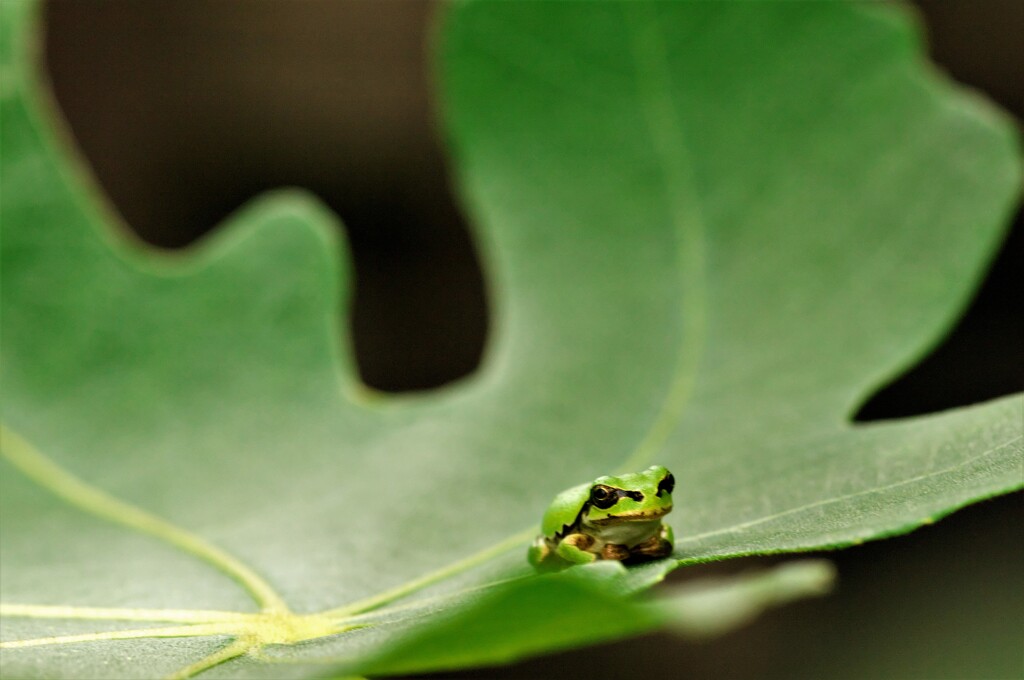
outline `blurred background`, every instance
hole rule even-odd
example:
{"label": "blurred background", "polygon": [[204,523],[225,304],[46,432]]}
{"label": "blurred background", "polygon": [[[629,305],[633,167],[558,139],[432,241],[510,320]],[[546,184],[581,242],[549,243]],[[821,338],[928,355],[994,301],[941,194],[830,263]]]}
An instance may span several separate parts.
{"label": "blurred background", "polygon": [[[465,376],[476,368],[487,336],[488,316],[484,278],[447,176],[433,103],[428,52],[436,3],[407,0],[52,0],[47,4],[46,64],[60,107],[88,164],[125,223],[126,235],[166,249],[187,247],[251,197],[267,189],[292,184],[310,189],[342,216],[356,265],[356,298],[351,321],[359,367],[365,383],[385,391],[425,390]],[[828,555],[840,569],[838,591],[829,598],[789,606],[723,638],[699,644],[659,635],[536,659],[508,667],[457,674],[464,678],[667,676],[749,678],[1024,678],[1024,494],[975,505],[914,534]],[[867,402],[857,419],[872,420],[925,413],[1000,396],[1024,389],[1024,321],[1020,301],[1024,232],[1021,215],[964,319],[929,358]],[[1024,116],[1024,1],[919,0],[917,6],[926,26],[932,58],[957,81],[980,90],[1018,118]],[[677,571],[672,581],[753,568],[769,560],[745,560]]]}

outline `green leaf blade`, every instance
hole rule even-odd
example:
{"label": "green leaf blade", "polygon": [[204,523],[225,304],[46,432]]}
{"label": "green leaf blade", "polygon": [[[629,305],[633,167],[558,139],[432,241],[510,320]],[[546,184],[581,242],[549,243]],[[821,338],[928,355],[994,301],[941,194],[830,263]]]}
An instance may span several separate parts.
{"label": "green leaf blade", "polygon": [[833,572],[827,562],[794,563],[759,573],[746,574],[684,589],[651,604],[617,598],[602,587],[620,579],[610,563],[586,566],[598,573],[594,576],[573,573],[521,582],[456,613],[432,629],[402,641],[355,669],[356,673],[371,675],[448,670],[472,666],[506,663],[540,651],[562,649],[651,631],[669,625],[687,636],[702,637],[733,628],[767,608],[800,598],[826,593],[832,584]]}

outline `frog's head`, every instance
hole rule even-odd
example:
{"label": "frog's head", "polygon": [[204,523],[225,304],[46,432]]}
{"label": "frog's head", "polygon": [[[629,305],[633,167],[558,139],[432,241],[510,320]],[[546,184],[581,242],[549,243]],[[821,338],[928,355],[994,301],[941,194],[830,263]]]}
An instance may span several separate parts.
{"label": "frog's head", "polygon": [[655,465],[642,472],[613,476],[600,477],[592,483],[582,519],[588,524],[601,526],[636,521],[655,521],[669,513],[673,508],[672,493],[674,486],[674,477],[664,466]]}

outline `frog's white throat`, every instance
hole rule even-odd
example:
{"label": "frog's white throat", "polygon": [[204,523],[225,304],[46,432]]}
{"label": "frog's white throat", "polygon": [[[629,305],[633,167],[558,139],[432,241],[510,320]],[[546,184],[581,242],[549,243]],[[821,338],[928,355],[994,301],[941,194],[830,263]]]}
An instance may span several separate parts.
{"label": "frog's white throat", "polygon": [[667,513],[661,513],[655,517],[639,518],[623,521],[609,522],[601,524],[594,524],[586,523],[588,532],[597,542],[596,548],[600,549],[605,544],[611,544],[624,545],[631,548],[661,533],[662,524],[659,518]]}

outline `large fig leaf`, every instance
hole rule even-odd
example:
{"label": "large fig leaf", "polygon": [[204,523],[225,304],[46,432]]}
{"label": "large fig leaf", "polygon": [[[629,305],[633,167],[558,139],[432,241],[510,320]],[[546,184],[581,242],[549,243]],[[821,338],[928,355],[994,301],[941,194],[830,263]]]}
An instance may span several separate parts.
{"label": "large fig leaf", "polygon": [[[1014,397],[923,418],[854,426],[849,416],[873,390],[919,358],[956,318],[995,247],[1018,190],[1020,163],[1012,127],[984,102],[949,85],[924,62],[912,22],[899,11],[828,3],[465,3],[451,7],[441,35],[442,102],[458,172],[488,275],[494,323],[485,363],[471,380],[421,396],[386,399],[360,386],[342,324],[351,284],[335,218],[304,193],[280,192],[257,199],[201,244],[181,255],[157,254],[132,241],[71,157],[35,74],[33,4],[8,0],[1,6],[3,417],[0,510],[4,673],[13,677],[251,676],[306,677],[334,669],[378,674],[466,666],[637,632],[673,620],[691,632],[717,630],[776,601],[813,592],[828,578],[816,567],[721,584],[665,607],[622,599],[682,564],[742,555],[836,547],[909,530],[973,501],[1022,486],[1021,399]],[[629,571],[610,563],[542,579],[530,576],[523,553],[547,502],[559,489],[610,471],[640,468],[654,461],[668,465],[678,478],[674,556]]]}

